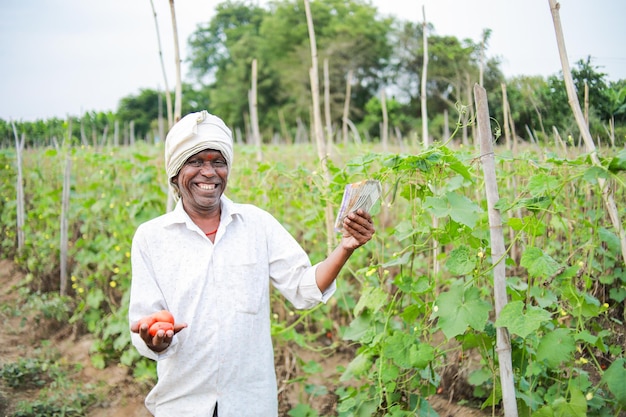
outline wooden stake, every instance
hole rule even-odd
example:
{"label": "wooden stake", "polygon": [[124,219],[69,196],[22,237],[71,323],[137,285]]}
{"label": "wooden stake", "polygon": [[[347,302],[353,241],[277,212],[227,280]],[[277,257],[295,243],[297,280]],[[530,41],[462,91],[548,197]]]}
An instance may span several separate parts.
{"label": "wooden stake", "polygon": [[[576,92],[569,64],[559,13],[560,4],[555,0],[548,0],[549,2],[554,24],[564,80],[570,105],[587,150],[594,165],[601,166],[600,160],[580,105]],[[626,232],[622,226],[617,207],[613,195],[612,189],[604,178],[598,177],[597,181],[602,193],[603,199],[611,221],[618,235],[620,242],[622,254],[622,260],[626,265]]]}
{"label": "wooden stake", "polygon": [[[158,24],[157,15],[154,7],[153,0],[150,0],[150,2],[152,9],[156,30],[158,46],[160,63],[163,76],[164,80],[164,84],[166,100],[167,116],[168,126],[168,130],[172,127],[173,123],[172,106],[172,102],[164,63],[162,50],[160,37],[160,33]],[[161,140],[164,141],[164,136],[160,130],[159,134],[161,135]],[[160,105],[159,108],[160,111]]]}
{"label": "wooden stake", "polygon": [[428,56],[428,42],[427,23],[425,15],[425,6],[422,7],[423,17],[422,31],[423,41],[423,64],[421,82],[421,107],[422,129],[423,146],[426,150],[430,145],[430,141],[428,133],[427,104],[427,97],[426,93],[427,89],[427,78]]}
{"label": "wooden stake", "polygon": [[16,212],[17,222],[16,226],[17,228],[18,253],[22,252],[25,242],[25,234],[24,230],[25,220],[25,198],[23,178],[23,152],[25,140],[25,133],[22,134],[21,139],[19,138],[15,124],[12,121],[12,126],[15,138],[16,150],[16,156],[17,160],[16,163],[18,172],[16,185],[17,213]]}
{"label": "wooden stake", "polygon": [[175,124],[181,118],[182,96],[181,67],[180,51],[178,39],[177,25],[176,20],[174,0],[169,0],[170,6],[172,25],[174,44],[175,58],[176,78],[175,99],[173,121]]}
{"label": "wooden stake", "polygon": [[[505,260],[506,253],[500,211],[494,207],[499,199],[495,166],[494,152],[486,90],[479,85],[475,84],[474,91],[477,119],[478,134],[480,142],[480,152],[484,175],[490,228],[491,250],[491,257],[493,265],[494,281],[495,316],[498,318],[503,307],[507,304]],[[511,345],[508,330],[500,326],[496,330],[497,340],[497,350],[500,367],[500,373],[503,407],[505,417],[518,417],[511,357]]]}
{"label": "wooden stake", "polygon": [[346,86],[346,96],[345,96],[343,113],[342,122],[342,127],[343,141],[344,145],[348,145],[348,128],[349,112],[350,106],[351,92],[352,74],[353,74],[352,70],[349,70],[347,75]]}
{"label": "wooden stake", "polygon": [[388,115],[386,103],[386,96],[384,86],[381,90],[381,105],[382,117],[383,121],[382,122],[380,132],[381,130],[381,139],[383,151],[387,153],[388,147]]}
{"label": "wooden stake", "polygon": [[[310,73],[312,100],[313,107],[312,111],[313,125],[313,131],[315,136],[320,164],[321,164],[324,190],[325,195],[330,188],[330,175],[328,167],[327,154],[325,144],[320,111],[319,83],[318,66],[318,59],[315,35],[309,0],[304,0],[311,51],[312,65],[310,69]],[[335,239],[333,211],[331,201],[327,197],[325,211],[327,242],[327,253],[330,254],[334,246]]]}
{"label": "wooden stake", "polygon": [[249,92],[249,102],[250,118],[251,130],[253,138],[253,142],[257,151],[256,161],[260,163],[263,159],[261,145],[262,141],[261,140],[258,117],[257,88],[257,60],[253,58],[251,70],[251,89]]}
{"label": "wooden stake", "polygon": [[62,202],[60,224],[60,295],[62,296],[67,295],[67,291],[68,273],[67,268],[69,239],[68,238],[69,208],[71,180],[71,155],[69,150],[65,158],[65,164],[62,194]]}
{"label": "wooden stake", "polygon": [[329,66],[329,62],[326,57],[323,62],[324,90],[324,106],[326,138],[326,143],[327,157],[331,157],[332,152],[333,138],[333,134],[331,114],[330,97],[330,85]]}

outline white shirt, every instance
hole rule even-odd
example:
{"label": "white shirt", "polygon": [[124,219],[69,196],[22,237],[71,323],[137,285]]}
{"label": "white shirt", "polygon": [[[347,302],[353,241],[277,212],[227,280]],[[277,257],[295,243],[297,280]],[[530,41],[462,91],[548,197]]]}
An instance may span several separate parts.
{"label": "white shirt", "polygon": [[278,415],[276,378],[270,328],[270,282],[297,308],[309,308],[321,302],[326,302],[335,291],[334,283],[322,294],[315,281],[315,269],[305,252],[281,224],[268,213],[252,205],[236,204],[222,195],[220,224],[213,244],[189,217],[179,201],[174,211],[142,224],[134,235],[132,249],[132,280],[129,313],[131,323],[160,309],[170,310],[177,322],[187,323],[188,327],[176,334],[170,347],[160,354],[150,351],[138,334],[131,333],[133,343],[141,354],[157,361],[158,382],[146,398],[146,406],[156,417],[211,417],[217,402],[220,417],[274,417]]}

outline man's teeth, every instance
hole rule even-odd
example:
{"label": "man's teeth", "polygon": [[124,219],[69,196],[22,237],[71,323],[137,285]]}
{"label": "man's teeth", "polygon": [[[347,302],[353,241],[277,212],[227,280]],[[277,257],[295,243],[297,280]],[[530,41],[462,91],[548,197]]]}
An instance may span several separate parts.
{"label": "man's teeth", "polygon": [[216,185],[214,184],[199,184],[199,187],[204,190],[214,190],[216,187]]}

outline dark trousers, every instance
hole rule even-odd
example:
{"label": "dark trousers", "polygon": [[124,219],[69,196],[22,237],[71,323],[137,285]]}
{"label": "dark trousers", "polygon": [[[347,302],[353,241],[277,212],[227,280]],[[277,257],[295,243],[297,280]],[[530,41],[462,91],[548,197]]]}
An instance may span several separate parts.
{"label": "dark trousers", "polygon": [[216,406],[214,410],[213,417],[218,417],[218,407],[216,403]]}

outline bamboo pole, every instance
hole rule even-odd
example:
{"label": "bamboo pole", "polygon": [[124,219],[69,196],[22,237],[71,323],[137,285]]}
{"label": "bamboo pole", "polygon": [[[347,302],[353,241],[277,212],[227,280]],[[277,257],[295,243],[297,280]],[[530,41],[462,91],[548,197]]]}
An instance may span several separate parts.
{"label": "bamboo pole", "polygon": [[84,123],[84,115],[80,120],[80,125],[81,141],[82,145],[87,148],[88,146],[88,144],[85,130]]}
{"label": "bamboo pole", "polygon": [[283,111],[279,109],[278,113],[279,121],[282,135],[286,144],[291,144],[293,143],[293,139],[292,139],[288,129],[287,130],[287,125],[285,120]]}
{"label": "bamboo pole", "polygon": [[[505,145],[508,151],[512,151],[511,130],[509,124],[509,106],[506,83],[501,83],[502,99],[503,122],[502,123],[504,127]],[[518,261],[518,251],[517,242],[515,238],[515,232],[513,229],[509,229],[510,250],[511,256],[514,260]],[[516,179],[514,175],[507,177],[507,185],[508,189],[513,191],[513,195],[515,195],[516,185]],[[506,165],[511,173],[513,172],[512,165],[509,161]]]}
{"label": "bamboo pole", "polygon": [[102,138],[100,142],[100,146],[103,147],[106,145],[107,145],[108,139],[108,134],[109,124],[105,125],[103,129]]}
{"label": "bamboo pole", "polygon": [[134,146],[135,142],[135,129],[134,120],[131,120],[129,126],[129,144],[130,146]]}
{"label": "bamboo pole", "polygon": [[354,138],[355,144],[359,145],[363,144],[359,133],[357,128],[354,124],[350,119],[345,119],[345,122],[350,129]]}
{"label": "bamboo pole", "polygon": [[172,25],[174,43],[175,59],[176,76],[175,99],[173,121],[175,124],[181,118],[182,96],[181,67],[180,51],[178,37],[175,9],[174,0],[169,0],[170,6]]}
{"label": "bamboo pole", "polygon": [[[570,106],[573,112],[587,150],[589,153],[593,164],[597,166],[601,166],[594,142],[581,109],[576,92],[570,68],[561,24],[559,12],[560,4],[555,0],[548,0],[549,2],[554,24],[564,80]],[[619,214],[613,195],[613,190],[604,178],[598,177],[597,180],[601,190],[603,199],[611,221],[618,235],[620,242],[623,262],[626,263],[626,233],[622,225]]]}
{"label": "bamboo pole", "polygon": [[[158,96],[158,125],[157,134],[160,141],[164,142],[165,136],[165,130],[163,117],[162,104],[162,97],[160,93]],[[156,145],[156,141],[155,139],[155,143]]]}
{"label": "bamboo pole", "polygon": [[25,242],[25,234],[24,230],[25,220],[25,198],[23,176],[23,152],[25,140],[25,134],[23,133],[20,139],[15,125],[12,121],[12,126],[15,138],[16,150],[17,179],[16,184],[16,194],[17,204],[16,211],[17,223],[16,225],[17,229],[18,253],[22,252]]}
{"label": "bamboo pole", "polygon": [[[471,103],[471,92],[469,92],[469,79],[466,78],[467,83],[465,84],[465,88],[468,92],[466,95],[467,104],[462,114],[462,143],[464,147],[469,147],[468,127],[469,120],[471,120],[471,111],[472,107],[470,103]],[[461,86],[461,81],[459,78],[459,95],[463,93],[463,89]]]}
{"label": "bamboo pole", "polygon": [[388,147],[388,115],[386,103],[386,97],[385,90],[383,87],[381,90],[381,108],[383,121],[381,127],[381,139],[383,151],[387,153]]}
{"label": "bamboo pole", "polygon": [[[330,188],[330,175],[328,167],[327,152],[325,148],[324,135],[322,125],[320,110],[319,84],[318,67],[318,59],[316,42],[314,28],[309,0],[304,0],[305,10],[311,50],[312,65],[310,69],[311,90],[312,96],[313,112],[313,131],[315,136],[319,158],[322,170],[322,174],[324,190],[324,195]],[[327,243],[327,253],[330,254],[334,246],[335,237],[334,228],[333,209],[330,199],[326,198],[325,212]]]}
{"label": "bamboo pole", "polygon": [[427,23],[425,13],[425,6],[422,6],[423,20],[422,28],[423,46],[423,64],[421,80],[421,106],[422,128],[423,146],[426,150],[430,145],[430,141],[428,133],[427,98],[426,92],[428,59],[428,42]]}
{"label": "bamboo pole", "polygon": [[326,57],[323,62],[324,91],[324,106],[326,138],[326,148],[328,157],[330,157],[332,152],[333,136],[332,122],[331,118],[330,99],[330,87],[329,66],[329,62]]}
{"label": "bamboo pole", "polygon": [[[506,275],[504,259],[506,255],[500,211],[494,207],[499,199],[495,166],[495,161],[486,90],[477,83],[474,87],[474,94],[477,116],[477,122],[481,159],[484,175],[490,228],[491,250],[491,257],[493,265],[494,279],[494,293],[496,321],[502,309],[507,303],[506,286]],[[507,329],[499,326],[496,331],[497,335],[497,349],[499,364],[503,406],[505,417],[518,417],[512,366],[510,337]]]}
{"label": "bamboo pole", "polygon": [[517,155],[518,149],[518,140],[516,131],[515,127],[515,123],[513,119],[512,114],[510,107],[510,105],[507,100],[507,111],[509,122],[511,133],[512,146],[512,150],[514,155]]}
{"label": "bamboo pole", "polygon": [[343,141],[344,145],[348,145],[348,128],[349,112],[350,106],[351,92],[352,74],[353,74],[352,70],[349,70],[347,75],[346,86],[346,93],[344,102],[344,106],[342,120],[342,129]]}
{"label": "bamboo pole", "polygon": [[258,115],[257,88],[257,60],[253,58],[251,70],[251,89],[249,92],[249,99],[250,121],[253,139],[256,149],[256,158],[257,162],[261,162],[263,159],[261,144],[262,144],[259,126]]}
{"label": "bamboo pole", "polygon": [[589,128],[589,86],[586,80],[585,79],[584,86],[584,118],[587,128]]}
{"label": "bamboo pole", "polygon": [[[161,44],[160,33],[158,24],[157,15],[154,7],[153,0],[150,0],[152,10],[155,24],[159,54],[159,58],[164,81],[165,94],[166,98],[167,117],[168,125],[168,130],[172,127],[173,123],[172,106],[172,102],[164,62]],[[162,141],[164,138],[162,135]]]}
{"label": "bamboo pole", "polygon": [[67,291],[68,273],[67,269],[68,253],[68,227],[69,211],[70,189],[71,185],[70,181],[71,177],[71,157],[69,151],[66,155],[65,160],[64,176],[62,194],[62,201],[60,225],[60,295],[63,296],[67,295]]}
{"label": "bamboo pole", "polygon": [[119,122],[116,118],[114,125],[114,134],[113,143],[115,147],[118,147],[119,145],[119,134],[120,130],[119,126]]}
{"label": "bamboo pole", "polygon": [[501,82],[502,99],[503,115],[503,123],[504,128],[505,142],[507,150],[512,150],[511,139],[511,134],[509,124],[509,118],[508,105],[509,107],[508,98],[506,84]]}

